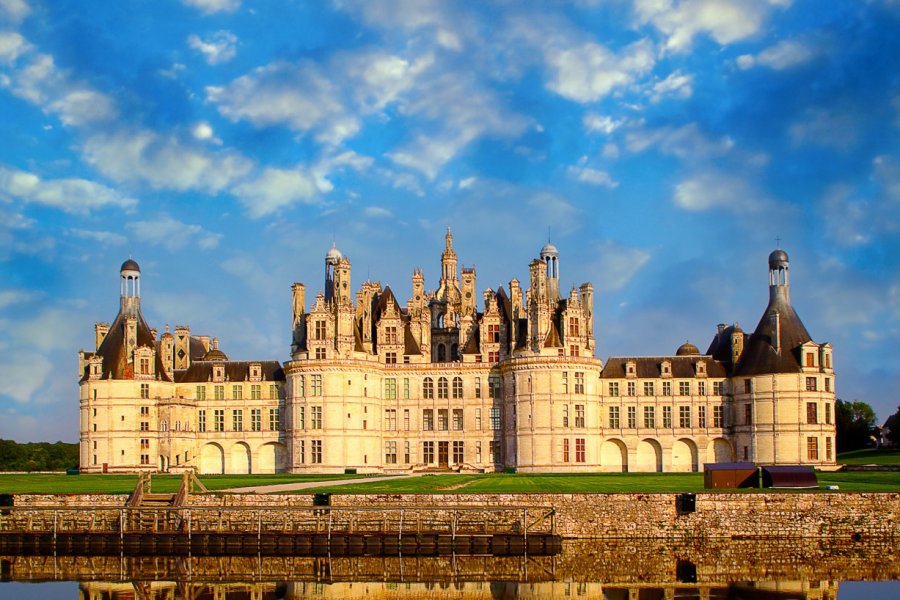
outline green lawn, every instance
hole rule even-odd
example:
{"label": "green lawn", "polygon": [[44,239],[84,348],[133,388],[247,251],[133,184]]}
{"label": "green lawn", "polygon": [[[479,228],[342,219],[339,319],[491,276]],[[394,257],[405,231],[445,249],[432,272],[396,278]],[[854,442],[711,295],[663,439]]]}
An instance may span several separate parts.
{"label": "green lawn", "polygon": [[837,461],[840,464],[860,465],[871,464],[894,465],[900,465],[900,450],[870,449],[864,449],[838,454]]}

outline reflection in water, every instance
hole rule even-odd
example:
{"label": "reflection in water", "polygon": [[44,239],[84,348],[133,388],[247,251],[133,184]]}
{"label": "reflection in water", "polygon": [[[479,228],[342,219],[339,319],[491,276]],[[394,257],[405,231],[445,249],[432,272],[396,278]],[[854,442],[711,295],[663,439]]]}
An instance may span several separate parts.
{"label": "reflection in water", "polygon": [[440,557],[61,557],[20,556],[0,557],[0,575],[4,581],[81,581],[78,592],[83,599],[181,599],[355,598],[382,599],[427,597],[457,599],[506,598],[571,598],[619,600],[836,600],[840,580],[900,580],[900,553],[892,544],[798,540],[736,540],[670,544],[652,541],[616,541],[566,542],[560,556],[547,557],[444,556]]}

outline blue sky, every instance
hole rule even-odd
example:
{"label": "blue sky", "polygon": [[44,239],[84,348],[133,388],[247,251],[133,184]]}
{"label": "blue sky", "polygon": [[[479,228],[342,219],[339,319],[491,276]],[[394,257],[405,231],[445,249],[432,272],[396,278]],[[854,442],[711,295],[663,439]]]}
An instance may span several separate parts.
{"label": "blue sky", "polygon": [[290,336],[290,283],[302,280],[311,296],[322,287],[324,254],[333,242],[352,260],[354,286],[369,278],[389,284],[403,301],[409,294],[412,268],[423,267],[428,288],[436,287],[444,229],[452,226],[460,264],[477,268],[479,289],[504,287],[513,276],[527,283],[527,265],[550,236],[561,252],[561,285],[594,284],[598,356],[671,354],[686,339],[705,349],[720,321],[754,328],[767,302],[767,256],[779,240],[790,255],[793,303],[816,341],[834,344],[838,397],[868,401],[884,420],[900,403],[894,388],[900,374],[900,232],[900,67],[900,0],[626,0],[554,2],[301,1],[191,0],[130,1],[0,0],[0,437],[23,440],[77,440],[77,350],[92,346],[94,321],[111,321],[118,308],[118,267],[130,254],[142,265],[143,312],[153,327],[188,324],[195,333],[216,336],[231,358],[288,359]]}

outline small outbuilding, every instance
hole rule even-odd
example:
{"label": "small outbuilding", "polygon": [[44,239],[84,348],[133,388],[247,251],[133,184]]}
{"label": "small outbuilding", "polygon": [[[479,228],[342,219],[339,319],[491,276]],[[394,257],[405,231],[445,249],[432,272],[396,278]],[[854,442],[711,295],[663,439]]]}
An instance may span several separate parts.
{"label": "small outbuilding", "polygon": [[813,468],[809,466],[793,465],[784,465],[782,466],[764,466],[761,468],[762,474],[762,487],[767,488],[818,488],[817,478]]}
{"label": "small outbuilding", "polygon": [[704,487],[709,489],[759,488],[759,469],[753,463],[735,463],[709,463],[704,465]]}

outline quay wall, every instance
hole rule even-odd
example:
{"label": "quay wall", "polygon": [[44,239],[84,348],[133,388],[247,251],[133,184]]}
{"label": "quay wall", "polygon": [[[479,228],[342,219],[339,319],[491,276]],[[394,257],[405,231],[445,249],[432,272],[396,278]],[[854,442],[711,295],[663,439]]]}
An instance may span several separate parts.
{"label": "quay wall", "polygon": [[[900,493],[697,493],[695,509],[691,512],[679,508],[678,494],[374,494],[366,495],[332,494],[330,506],[366,508],[464,507],[488,509],[480,513],[488,521],[491,508],[529,507],[529,523],[540,517],[540,508],[553,508],[556,531],[566,539],[668,539],[672,540],[715,539],[815,538],[837,540],[867,539],[900,540]],[[246,523],[255,527],[258,509],[262,507],[311,507],[313,496],[309,494],[212,494],[190,496],[191,507],[246,509]],[[15,506],[86,506],[107,507],[124,505],[124,495],[16,495]],[[354,523],[361,529],[376,530],[385,520],[379,510],[354,514]],[[305,518],[309,511],[297,512],[297,519]],[[544,528],[535,523],[535,530]]]}

